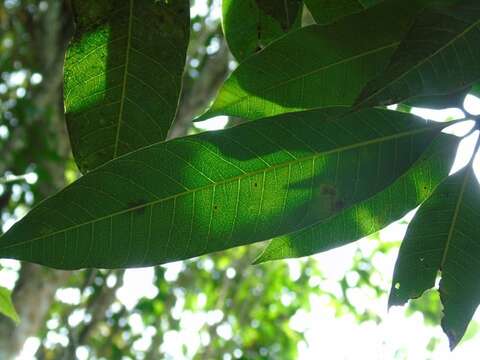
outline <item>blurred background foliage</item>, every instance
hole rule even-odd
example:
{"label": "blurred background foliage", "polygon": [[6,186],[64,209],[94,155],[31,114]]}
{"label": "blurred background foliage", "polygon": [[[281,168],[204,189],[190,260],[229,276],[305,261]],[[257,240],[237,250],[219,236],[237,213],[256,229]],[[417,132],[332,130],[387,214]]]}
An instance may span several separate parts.
{"label": "blurred background foliage", "polygon": [[[335,278],[327,273],[320,260],[328,257],[275,262],[256,266],[250,266],[261,246],[243,247],[197,259],[149,269],[120,271],[92,270],[61,272],[12,261],[1,261],[0,285],[13,290],[13,300],[21,321],[18,326],[5,316],[0,317],[0,359],[14,359],[23,349],[22,358],[53,359],[275,359],[296,359],[312,345],[306,337],[302,319],[316,315],[312,304],[331,309],[338,318],[354,318],[360,332],[362,323],[380,324],[383,320],[373,303],[386,305],[386,292],[389,287],[394,260],[402,233],[393,239],[383,242],[378,234],[353,247],[346,264],[347,272]],[[62,66],[65,47],[72,32],[70,5],[60,0],[0,0],[0,191],[1,231],[5,231],[30,208],[79,176],[71,157],[63,116],[62,91]],[[191,118],[206,108],[227,75],[236,65],[221,34],[219,1],[193,0],[192,5],[192,32],[182,97],[178,116],[170,132],[170,138],[201,131],[203,125],[192,127]],[[442,308],[432,292],[410,304],[406,313],[412,316],[421,315],[426,326],[438,325]],[[433,331],[426,350],[432,353],[442,340]],[[237,125],[242,120],[221,118],[213,126],[219,127]],[[472,323],[466,341],[478,331],[477,323]],[[397,349],[396,358],[405,358],[407,349]],[[335,252],[326,266],[336,267]]]}

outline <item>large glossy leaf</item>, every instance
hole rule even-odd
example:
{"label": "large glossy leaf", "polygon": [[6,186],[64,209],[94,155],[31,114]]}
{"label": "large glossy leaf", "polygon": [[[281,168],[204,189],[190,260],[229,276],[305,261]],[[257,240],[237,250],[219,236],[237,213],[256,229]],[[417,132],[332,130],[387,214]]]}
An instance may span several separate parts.
{"label": "large glossy leaf", "polygon": [[395,266],[392,288],[389,301],[389,305],[402,305],[410,299],[419,297],[424,291],[434,286],[438,272],[441,271],[440,294],[444,309],[444,317],[441,324],[449,338],[451,348],[455,347],[462,337],[480,301],[480,284],[478,280],[480,273],[479,263],[480,255],[480,223],[478,219],[480,212],[480,188],[472,167],[468,167],[448,178],[420,208],[409,226]]}
{"label": "large glossy leaf", "polygon": [[109,268],[152,265],[196,256],[214,251],[265,240],[300,229],[371,196],[409,168],[424,151],[443,124],[432,125],[410,114],[377,109],[367,110],[341,117],[338,108],[291,114],[249,123],[231,129],[192,136],[156,144],[118,158],[92,171],[53,197],[41,203],[0,238],[0,257],[27,260],[58,268],[104,267]]}
{"label": "large glossy leaf", "polygon": [[387,1],[363,13],[350,16],[334,24],[325,26],[313,25],[291,32],[268,46],[261,52],[248,58],[234,71],[221,89],[210,110],[199,118],[199,120],[222,114],[237,116],[249,119],[256,119],[283,113],[332,106],[348,106],[352,105],[363,87],[386,63],[407,29],[414,10],[403,1]]}
{"label": "large glossy leaf", "polygon": [[280,5],[278,0],[222,0],[222,23],[225,36],[231,51],[237,60],[242,61],[247,57],[259,51],[275,39],[283,35],[296,26],[300,25],[302,12],[302,4],[300,0],[290,0],[282,1]]}
{"label": "large glossy leaf", "polygon": [[11,292],[7,289],[0,286],[0,313],[8,317],[17,323],[20,321],[17,313],[11,299]]}
{"label": "large glossy leaf", "polygon": [[75,10],[76,32],[67,52],[64,71],[65,109],[68,128],[74,156],[81,171],[88,171],[120,155],[164,139],[176,112],[189,36],[189,4],[188,0],[165,1],[143,0],[75,0],[73,4]]}
{"label": "large glossy leaf", "polygon": [[310,255],[342,246],[374,233],[403,216],[427,198],[433,192],[437,185],[447,177],[452,165],[458,138],[442,133],[432,144],[429,148],[416,163],[390,186],[383,191],[364,201],[354,205],[335,215],[301,230],[272,240],[255,262],[259,263],[272,260],[300,257]]}
{"label": "large glossy leaf", "polygon": [[480,3],[476,0],[463,0],[452,6],[430,7],[421,13],[404,40],[392,57],[390,64],[381,74],[366,86],[358,100],[358,106],[386,105],[396,103],[411,97],[442,95],[461,90],[477,81],[480,77],[480,10]]}
{"label": "large glossy leaf", "polygon": [[348,16],[348,15],[360,12],[384,0],[304,0],[305,4],[308,8],[317,23],[322,24],[326,24],[334,21],[342,17]]}

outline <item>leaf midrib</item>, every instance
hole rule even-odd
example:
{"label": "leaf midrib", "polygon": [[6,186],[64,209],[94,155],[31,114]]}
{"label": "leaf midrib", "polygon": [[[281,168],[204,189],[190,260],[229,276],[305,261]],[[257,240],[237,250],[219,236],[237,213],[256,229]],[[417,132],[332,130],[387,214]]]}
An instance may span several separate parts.
{"label": "leaf midrib", "polygon": [[421,129],[413,130],[382,137],[345,146],[319,153],[317,153],[274,165],[261,169],[229,178],[213,184],[208,184],[197,188],[184,191],[159,199],[135,206],[100,217],[78,224],[37,237],[13,244],[2,247],[0,249],[8,249],[46,238],[83,226],[87,225],[130,212],[145,208],[150,206],[193,193],[232,182],[241,180],[245,178],[259,174],[266,173],[278,169],[291,166],[291,165],[312,159],[354,149],[359,147],[366,146],[412,135],[418,134],[424,132],[433,131],[451,125],[452,122],[436,124],[433,126],[428,126]]}
{"label": "leaf midrib", "polygon": [[465,177],[463,181],[454,211],[453,217],[452,218],[452,222],[450,226],[447,238],[443,252],[442,257],[440,264],[440,270],[443,271],[447,257],[451,241],[454,233],[457,220],[463,200],[467,184],[472,171],[471,165],[467,165],[471,167],[466,171]]}
{"label": "leaf midrib", "polygon": [[363,104],[377,95],[393,84],[399,81],[435,56],[440,52],[447,48],[462,37],[467,33],[480,24],[480,19],[475,22],[449,41],[442,47],[437,50],[429,56],[420,61],[416,64],[414,66],[410,67],[404,72],[399,76],[388,83],[384,86],[380,88],[372,94],[359,103],[359,105]]}
{"label": "leaf midrib", "polygon": [[121,124],[123,120],[124,107],[126,95],[126,88],[128,75],[129,59],[131,44],[132,33],[133,23],[133,0],[129,0],[129,17],[127,39],[126,52],[124,72],[123,76],[122,85],[122,89],[120,101],[120,106],[117,127],[114,148],[113,158],[117,158],[120,135]]}

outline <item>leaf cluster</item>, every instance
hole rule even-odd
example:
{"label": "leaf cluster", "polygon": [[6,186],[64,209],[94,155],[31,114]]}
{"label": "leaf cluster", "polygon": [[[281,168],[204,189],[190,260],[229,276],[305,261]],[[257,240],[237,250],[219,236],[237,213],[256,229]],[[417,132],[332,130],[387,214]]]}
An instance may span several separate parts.
{"label": "leaf cluster", "polygon": [[[256,262],[305,256],[346,244],[378,231],[420,205],[399,251],[390,298],[390,305],[402,304],[434,286],[437,275],[441,274],[439,290],[444,310],[442,326],[454,348],[459,342],[480,300],[477,277],[480,251],[476,218],[479,212],[479,185],[473,170],[475,152],[467,166],[452,176],[450,172],[460,138],[445,133],[451,122],[430,123],[402,110],[414,106],[441,108],[460,105],[467,94],[479,94],[480,66],[480,4],[474,0],[359,1],[291,0],[280,6],[272,0],[223,0],[223,33],[239,65],[225,82],[209,109],[194,120],[199,122],[219,115],[242,118],[243,124],[231,128],[169,140],[167,134],[177,113],[190,33],[189,1],[114,0],[74,1],[76,31],[67,51],[64,68],[65,112],[74,158],[83,176],[57,194],[39,204],[0,239],[0,257],[24,260],[62,269],[97,268],[123,268],[161,264],[272,239]],[[302,27],[304,5],[317,23]],[[463,120],[475,120],[471,132],[477,133],[478,118],[467,113]]]}

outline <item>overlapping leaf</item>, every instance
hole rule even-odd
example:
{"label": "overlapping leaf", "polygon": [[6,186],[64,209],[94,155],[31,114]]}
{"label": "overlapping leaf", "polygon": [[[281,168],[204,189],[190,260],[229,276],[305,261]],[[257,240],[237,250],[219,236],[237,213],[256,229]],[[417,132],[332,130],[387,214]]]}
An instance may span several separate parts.
{"label": "overlapping leaf", "polygon": [[448,336],[452,348],[456,346],[462,337],[480,301],[480,285],[478,281],[480,274],[479,262],[480,256],[480,225],[478,218],[480,211],[480,188],[472,168],[469,166],[456,174],[448,178],[420,208],[409,226],[396,263],[389,305],[402,305],[410,299],[419,297],[424,291],[434,286],[438,272],[441,271],[440,294],[444,309],[444,317],[442,321],[442,327]]}
{"label": "overlapping leaf", "polygon": [[476,0],[462,0],[451,6],[437,7],[430,7],[420,14],[406,37],[393,56],[389,66],[376,78],[366,86],[358,100],[358,106],[369,106],[393,104],[412,97],[439,95],[445,95],[463,89],[477,81],[480,77],[480,64],[478,60],[480,56],[480,3]]}
{"label": "overlapping leaf", "polygon": [[324,26],[314,25],[291,32],[268,46],[261,52],[250,57],[239,66],[224,84],[210,110],[197,120],[203,120],[213,116],[223,114],[252,119],[257,119],[278,114],[332,106],[349,106],[353,104],[364,85],[386,65],[390,56],[399,43],[409,25],[415,9],[404,2],[396,0],[382,3],[361,14],[352,15],[334,24]]}
{"label": "overlapping leaf", "polygon": [[348,15],[360,12],[384,0],[304,0],[305,4],[308,8],[317,23],[322,24],[326,24],[334,21],[342,17],[348,16]]}
{"label": "overlapping leaf", "polygon": [[163,263],[264,240],[295,231],[372,196],[409,168],[426,149],[443,124],[432,125],[410,114],[374,109],[339,117],[340,109],[330,109],[291,114],[249,123],[219,132],[206,133],[156,144],[118,158],[92,171],[53,197],[43,202],[17,223],[0,240],[0,257],[26,260],[58,268],[103,267],[107,268],[141,266]]}
{"label": "overlapping leaf", "polygon": [[76,31],[67,53],[65,63],[65,111],[74,157],[81,171],[88,171],[120,155],[164,139],[176,112],[189,36],[189,4],[188,0],[164,1],[142,0],[115,0],[95,1],[75,0],[73,4],[75,9]]}
{"label": "overlapping leaf", "polygon": [[447,177],[452,165],[458,138],[442,133],[432,144],[429,148],[414,165],[385,190],[364,201],[354,205],[339,213],[299,231],[272,240],[256,261],[258,263],[273,260],[306,256],[338,247],[352,242],[378,231],[392,222],[400,218],[427,198],[433,192],[437,185]]}
{"label": "overlapping leaf", "polygon": [[423,96],[411,98],[403,102],[405,104],[409,106],[426,108],[433,109],[460,108],[463,106],[463,103],[466,96],[471,91],[471,87],[469,86],[465,88],[454,92],[450,94],[441,95],[433,96]]}
{"label": "overlapping leaf", "polygon": [[222,0],[222,23],[225,36],[230,49],[237,60],[242,61],[249,56],[257,52],[274,40],[289,31],[296,26],[300,25],[302,12],[302,4],[300,0],[288,0],[284,1],[279,5],[278,0]]}

